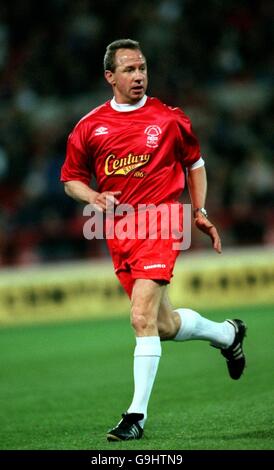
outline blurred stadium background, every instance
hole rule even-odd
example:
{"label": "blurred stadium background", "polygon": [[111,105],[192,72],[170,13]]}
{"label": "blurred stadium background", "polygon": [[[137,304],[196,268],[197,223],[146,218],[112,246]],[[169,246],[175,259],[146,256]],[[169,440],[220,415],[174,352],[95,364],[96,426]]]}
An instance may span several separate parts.
{"label": "blurred stadium background", "polygon": [[[15,1],[0,4],[0,325],[5,326],[69,318],[77,322],[79,318],[122,316],[128,311],[128,303],[114,276],[104,240],[84,240],[82,233],[83,222],[82,206],[66,197],[58,178],[64,158],[67,136],[77,121],[92,108],[111,97],[110,90],[104,80],[102,62],[106,44],[119,37],[130,37],[140,41],[148,62],[150,80],[148,94],[159,97],[168,104],[181,106],[191,118],[205,157],[209,183],[207,210],[222,234],[225,255],[217,257],[210,253],[207,239],[193,230],[191,252],[183,253],[177,267],[171,294],[175,304],[202,308],[221,319],[223,310],[241,306],[248,322],[248,305],[255,325],[256,312],[269,312],[274,302],[274,167],[273,162],[274,140],[274,89],[273,85],[274,45],[274,3],[270,0],[209,0],[203,3],[192,0],[138,0],[134,2],[113,0],[88,1],[54,0],[38,3],[33,0]],[[22,358],[15,358],[16,344],[12,342],[13,335],[23,336],[19,343],[23,349],[30,346],[31,337],[41,333],[30,325],[28,330],[1,329],[2,349],[12,343],[12,348],[5,349],[6,364],[11,364],[11,375],[3,396],[7,396],[17,385],[19,397],[22,384],[14,379]],[[3,446],[9,448],[38,448],[40,444],[23,442],[15,420],[9,434],[17,437],[16,441],[5,437]],[[81,441],[72,443],[68,438],[64,445],[73,448],[88,444]],[[30,358],[26,356],[25,366],[27,371]],[[181,201],[189,201],[186,191]],[[64,341],[64,334],[62,330],[58,341]],[[77,367],[84,363],[81,356]],[[9,412],[5,417],[10,424]],[[109,352],[113,345],[108,341]],[[42,360],[52,357],[52,352]]]}

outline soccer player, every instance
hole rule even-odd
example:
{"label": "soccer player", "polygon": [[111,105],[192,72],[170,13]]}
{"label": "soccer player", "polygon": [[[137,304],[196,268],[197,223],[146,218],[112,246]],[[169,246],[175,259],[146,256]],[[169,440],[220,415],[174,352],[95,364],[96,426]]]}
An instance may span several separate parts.
{"label": "soccer player", "polygon": [[[138,42],[128,39],[120,39],[108,45],[104,59],[104,74],[113,91],[113,98],[95,109],[81,119],[68,138],[66,159],[62,168],[61,179],[69,196],[85,203],[94,204],[102,211],[107,211],[109,198],[117,210],[121,204],[130,204],[136,211],[140,204],[159,206],[165,204],[169,211],[172,204],[177,202],[184,187],[185,171],[192,204],[195,226],[211,238],[213,247],[217,253],[221,253],[221,240],[215,227],[208,219],[205,204],[207,186],[205,164],[200,152],[198,141],[193,132],[190,120],[180,108],[171,108],[155,98],[146,96],[148,80],[146,59]],[[168,298],[167,289],[179,250],[174,248],[174,236],[172,232],[167,239],[158,234],[152,240],[147,232],[145,237],[119,237],[119,230],[113,239],[107,240],[116,273],[131,302],[131,321],[136,337],[136,345],[134,353],[134,392],[132,401],[118,424],[107,432],[107,439],[111,441],[137,439],[142,437],[147,414],[147,409],[161,354],[161,340],[185,341],[198,339],[208,341],[219,350],[226,360],[229,374],[232,379],[239,379],[245,367],[245,357],[243,351],[243,342],[246,331],[246,325],[238,319],[215,322],[205,318],[190,308],[173,308]],[[96,178],[97,190],[90,188],[92,175]]]}

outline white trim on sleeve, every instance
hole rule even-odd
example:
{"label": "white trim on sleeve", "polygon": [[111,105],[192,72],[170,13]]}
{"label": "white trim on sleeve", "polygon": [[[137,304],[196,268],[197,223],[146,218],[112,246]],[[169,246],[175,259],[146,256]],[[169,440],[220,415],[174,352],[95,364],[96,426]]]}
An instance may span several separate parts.
{"label": "white trim on sleeve", "polygon": [[199,160],[197,160],[194,164],[189,167],[188,166],[188,170],[193,170],[201,167],[205,165],[205,162],[203,158],[201,157],[200,156]]}

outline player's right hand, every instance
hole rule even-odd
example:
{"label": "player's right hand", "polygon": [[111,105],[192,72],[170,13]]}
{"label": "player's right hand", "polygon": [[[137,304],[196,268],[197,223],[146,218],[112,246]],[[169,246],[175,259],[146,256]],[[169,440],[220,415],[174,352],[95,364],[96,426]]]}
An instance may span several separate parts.
{"label": "player's right hand", "polygon": [[104,212],[113,211],[115,206],[119,204],[119,201],[116,196],[119,196],[121,193],[121,191],[104,191],[106,192],[98,193],[98,194],[94,202],[94,206],[95,205],[97,210]]}

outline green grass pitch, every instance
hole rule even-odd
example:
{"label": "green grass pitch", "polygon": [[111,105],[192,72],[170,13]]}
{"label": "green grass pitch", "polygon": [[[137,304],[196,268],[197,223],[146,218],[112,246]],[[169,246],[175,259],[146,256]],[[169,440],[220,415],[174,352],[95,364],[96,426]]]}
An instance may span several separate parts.
{"label": "green grass pitch", "polygon": [[274,449],[274,429],[273,425],[274,407],[274,380],[273,367],[274,359],[273,336],[274,309],[270,307],[257,308],[253,307],[230,311],[202,312],[209,318],[220,321],[227,317],[234,318],[241,317],[248,325],[248,334],[245,345],[248,366],[242,379],[234,382],[228,377],[225,361],[219,352],[205,342],[197,341],[182,343],[169,342],[163,343],[163,352],[149,407],[149,416],[143,440],[108,444],[105,437],[106,431],[119,420],[121,412],[125,411],[131,400],[133,388],[132,371],[132,360],[135,341],[128,319],[107,320],[7,328],[0,330],[0,449],[92,449],[96,450],[117,449],[183,450],[226,449]]}

